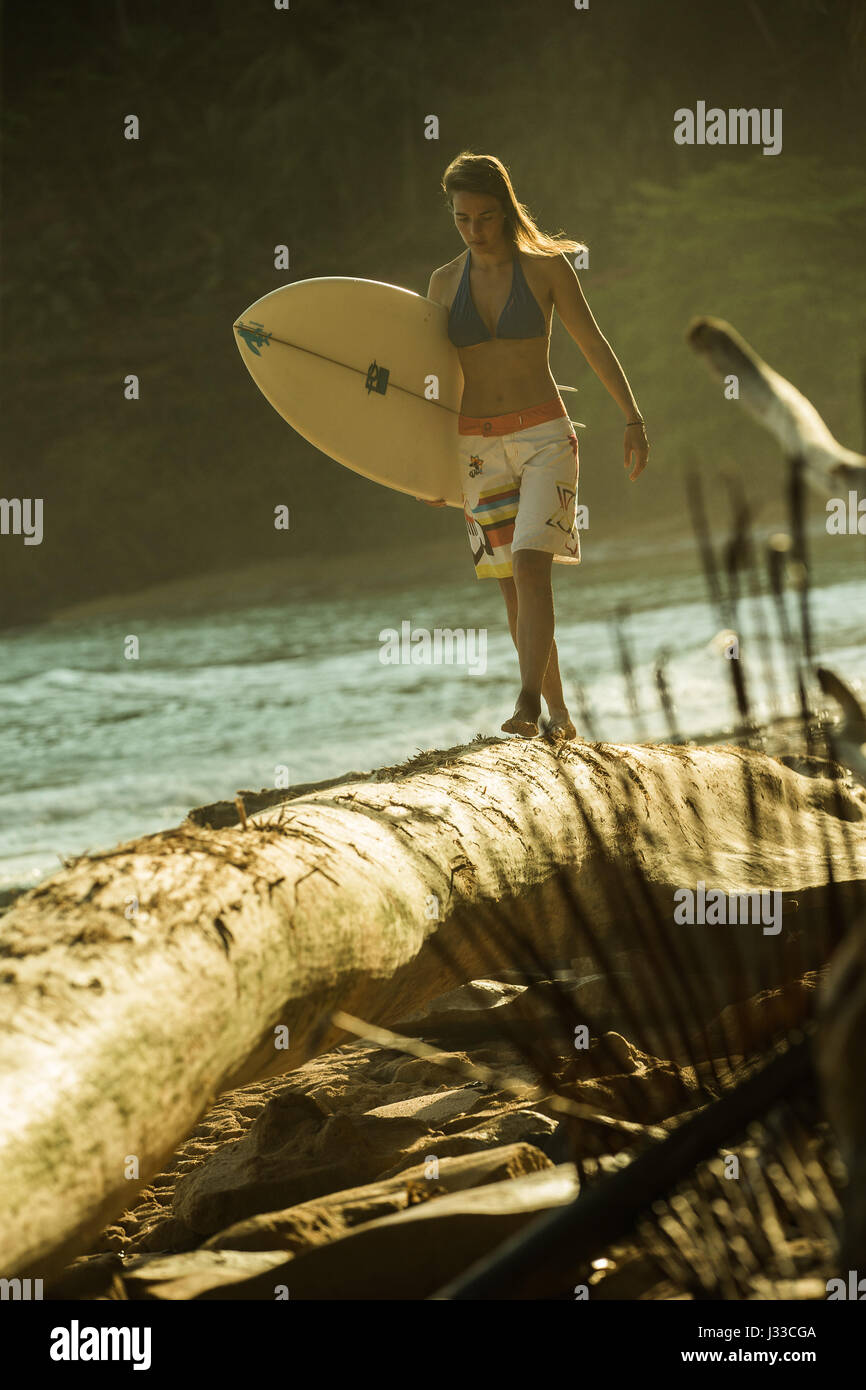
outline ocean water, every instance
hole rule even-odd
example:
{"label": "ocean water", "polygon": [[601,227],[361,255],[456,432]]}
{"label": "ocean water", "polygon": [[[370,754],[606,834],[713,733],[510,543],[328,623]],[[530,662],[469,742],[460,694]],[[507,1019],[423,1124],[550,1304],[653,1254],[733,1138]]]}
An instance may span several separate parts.
{"label": "ocean water", "polygon": [[[284,767],[294,784],[401,762],[421,749],[450,747],[498,731],[518,692],[518,671],[497,583],[477,583],[466,560],[455,566],[450,552],[445,563],[365,581],[364,565],[340,584],[236,586],[221,576],[222,599],[152,595],[144,606],[130,599],[0,635],[0,887],[32,883],[59,867],[62,856],[106,848],[136,835],[176,824],[196,805],[232,796],[237,789],[273,786]],[[653,668],[664,649],[680,732],[691,737],[726,733],[735,722],[727,660],[711,643],[720,628],[690,539],[593,548],[590,564],[554,568],[558,643],[565,688],[580,733],[574,683],[582,683],[600,736],[612,742],[666,737],[669,731],[654,688]],[[841,537],[819,544],[812,558],[811,608],[820,659],[862,692],[866,671],[866,598],[862,541]],[[792,674],[767,598],[762,600],[764,618],[773,638],[758,650],[755,603],[742,604],[740,633],[759,716],[796,711]],[[467,631],[470,664],[412,662],[412,643],[397,664],[382,663],[383,631],[405,631],[411,634],[446,629]],[[622,677],[611,620],[618,611],[633,660],[641,707],[635,716]],[[123,643],[131,631],[141,643],[138,660],[126,659]],[[758,679],[766,660],[773,667],[775,691]]]}

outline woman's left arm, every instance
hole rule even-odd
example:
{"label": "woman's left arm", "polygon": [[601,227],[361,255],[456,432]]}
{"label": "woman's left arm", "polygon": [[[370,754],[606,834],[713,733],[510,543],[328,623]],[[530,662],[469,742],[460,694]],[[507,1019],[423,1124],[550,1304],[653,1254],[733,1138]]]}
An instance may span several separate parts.
{"label": "woman's left arm", "polygon": [[628,468],[634,453],[635,459],[630,478],[633,482],[647,466],[649,445],[643,420],[624,372],[614,352],[599,328],[585,298],[570,262],[562,254],[550,260],[553,303],[565,327],[604,386],[623,412],[626,422],[624,442],[624,466]]}

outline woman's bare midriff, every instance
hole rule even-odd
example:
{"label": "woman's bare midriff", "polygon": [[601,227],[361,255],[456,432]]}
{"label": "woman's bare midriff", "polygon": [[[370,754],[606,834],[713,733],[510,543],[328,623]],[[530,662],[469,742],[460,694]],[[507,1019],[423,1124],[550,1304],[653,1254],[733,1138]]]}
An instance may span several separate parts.
{"label": "woman's bare midriff", "polygon": [[533,339],[495,339],[458,350],[464,378],[461,412],[465,415],[476,417],[504,414],[547,402],[558,394],[555,382],[548,365],[548,337]]}

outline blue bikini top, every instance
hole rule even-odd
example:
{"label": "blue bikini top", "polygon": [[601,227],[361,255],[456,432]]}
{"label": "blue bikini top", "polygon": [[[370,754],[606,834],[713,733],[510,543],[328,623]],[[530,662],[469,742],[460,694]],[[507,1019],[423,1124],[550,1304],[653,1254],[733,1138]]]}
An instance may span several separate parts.
{"label": "blue bikini top", "polygon": [[[512,289],[498,321],[496,337],[518,339],[546,336],[547,329],[545,316],[527,283],[520,262],[519,255],[515,253],[513,260]],[[463,273],[449,314],[448,335],[452,343],[459,348],[493,340],[472,300],[469,281],[471,258],[471,248],[467,253]]]}

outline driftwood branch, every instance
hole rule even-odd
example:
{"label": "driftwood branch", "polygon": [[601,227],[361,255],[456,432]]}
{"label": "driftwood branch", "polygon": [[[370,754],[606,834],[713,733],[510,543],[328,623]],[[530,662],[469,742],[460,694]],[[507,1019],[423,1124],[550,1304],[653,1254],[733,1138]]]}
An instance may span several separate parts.
{"label": "driftwood branch", "polygon": [[841,445],[834,437],[815,407],[799,390],[766,363],[730,324],[712,317],[701,317],[691,321],[686,340],[704,359],[711,371],[721,379],[731,376],[738,378],[740,400],[745,409],[776,438],[787,458],[801,457],[805,464],[807,477],[813,486],[828,497],[850,489],[866,491],[866,457]]}

